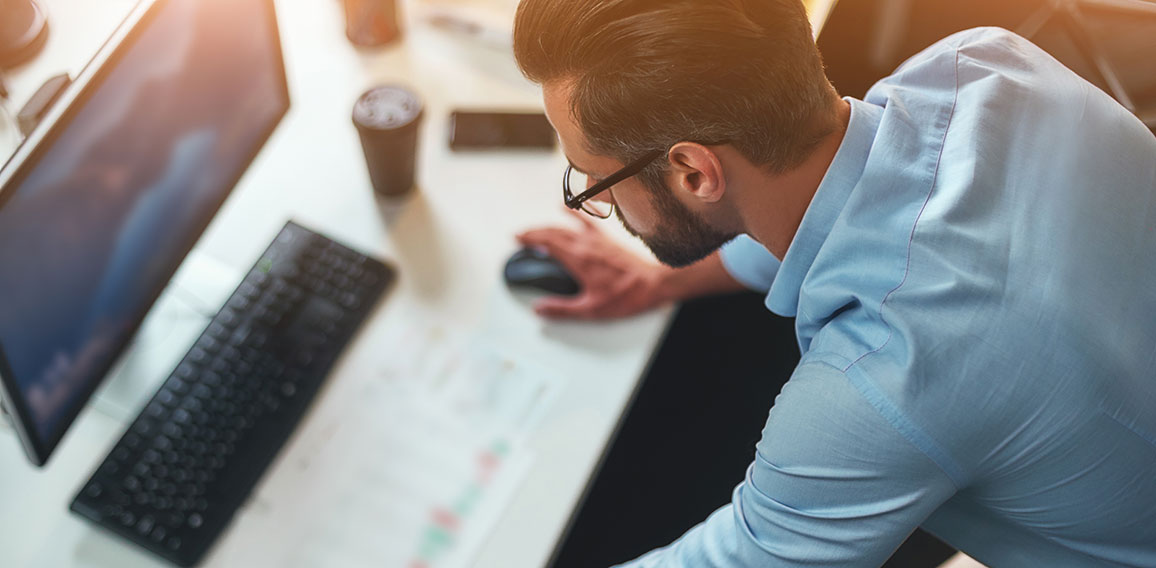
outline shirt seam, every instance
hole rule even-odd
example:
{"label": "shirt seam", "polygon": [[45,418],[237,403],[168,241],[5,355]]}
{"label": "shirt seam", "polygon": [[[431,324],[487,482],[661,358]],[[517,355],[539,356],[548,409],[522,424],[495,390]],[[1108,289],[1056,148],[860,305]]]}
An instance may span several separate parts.
{"label": "shirt seam", "polygon": [[875,349],[865,352],[853,361],[842,370],[846,372],[869,356],[878,353],[889,344],[894,335],[894,329],[883,313],[884,308],[890,297],[905,285],[910,275],[913,244],[919,224],[929,204],[937,182],[947,138],[957,105],[959,92],[959,58],[960,48],[956,46],[953,68],[954,87],[952,104],[948,114],[947,122],[938,152],[928,192],[912,226],[907,245],[904,273],[899,283],[886,294],[880,302],[878,312],[879,319],[887,326],[888,334],[884,341]]}
{"label": "shirt seam", "polygon": [[879,346],[862,354],[844,366],[835,366],[878,413],[903,437],[940,468],[959,490],[965,485],[965,476],[962,470],[931,436],[916,427],[896,406],[891,400],[870,381],[865,372],[862,381],[852,378],[851,373],[859,374],[861,362],[873,355],[880,353],[894,339],[895,329],[883,313],[889,299],[906,284],[911,274],[912,254],[916,233],[933,195],[938,179],[947,139],[959,100],[959,72],[960,46],[954,46],[953,74],[954,86],[952,103],[949,110],[927,194],[913,223],[909,234],[903,275],[899,283],[884,295],[879,304],[878,317],[887,327],[888,335]]}
{"label": "shirt seam", "polygon": [[[819,359],[800,364],[799,369],[811,365],[829,368],[840,373],[843,377],[864,400],[898,435],[935,465],[951,482],[957,492],[966,487],[966,477],[961,469],[947,453],[939,448],[932,438],[914,425],[903,413],[899,412],[886,396],[871,384],[869,380],[858,380],[838,365]],[[857,374],[861,369],[853,369]],[[834,354],[830,354],[841,359],[846,360]]]}

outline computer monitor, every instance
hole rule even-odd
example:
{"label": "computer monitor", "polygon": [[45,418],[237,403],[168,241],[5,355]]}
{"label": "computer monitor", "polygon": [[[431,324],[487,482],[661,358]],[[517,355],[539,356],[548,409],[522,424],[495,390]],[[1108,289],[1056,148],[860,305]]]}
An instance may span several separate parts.
{"label": "computer monitor", "polygon": [[289,97],[272,0],[143,0],[47,117],[0,172],[0,382],[5,406],[32,462],[42,466],[127,345],[158,296],[288,109]]}

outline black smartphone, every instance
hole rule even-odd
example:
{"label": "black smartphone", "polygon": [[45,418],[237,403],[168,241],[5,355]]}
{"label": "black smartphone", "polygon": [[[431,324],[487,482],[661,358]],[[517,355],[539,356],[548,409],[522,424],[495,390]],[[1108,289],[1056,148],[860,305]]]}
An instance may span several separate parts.
{"label": "black smartphone", "polygon": [[451,114],[450,127],[450,149],[455,150],[466,150],[500,148],[527,149],[553,149],[557,140],[555,132],[543,113],[482,112],[470,111],[455,111]]}

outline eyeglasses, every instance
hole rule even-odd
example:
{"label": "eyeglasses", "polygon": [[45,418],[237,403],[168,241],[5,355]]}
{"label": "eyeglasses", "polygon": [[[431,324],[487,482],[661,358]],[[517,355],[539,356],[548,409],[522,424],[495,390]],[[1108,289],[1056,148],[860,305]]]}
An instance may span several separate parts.
{"label": "eyeglasses", "polygon": [[579,194],[575,195],[571,188],[571,181],[574,171],[574,166],[569,164],[564,173],[563,186],[563,193],[565,205],[574,210],[581,210],[588,214],[601,219],[609,218],[613,212],[613,203],[589,202],[590,199],[607,190],[616,184],[639,173],[660,156],[665,154],[666,150],[653,150]]}

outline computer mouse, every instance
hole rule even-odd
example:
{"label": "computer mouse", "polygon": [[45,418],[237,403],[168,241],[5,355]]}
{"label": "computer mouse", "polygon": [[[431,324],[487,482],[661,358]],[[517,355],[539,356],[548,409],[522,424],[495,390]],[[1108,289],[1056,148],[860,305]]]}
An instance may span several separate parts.
{"label": "computer mouse", "polygon": [[513,254],[507,262],[504,271],[505,282],[512,288],[534,289],[555,295],[571,296],[579,293],[581,288],[578,282],[570,272],[566,270],[558,260],[541,250],[527,247],[519,250]]}

